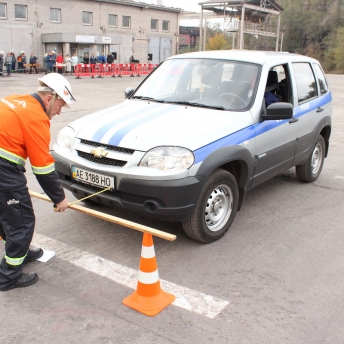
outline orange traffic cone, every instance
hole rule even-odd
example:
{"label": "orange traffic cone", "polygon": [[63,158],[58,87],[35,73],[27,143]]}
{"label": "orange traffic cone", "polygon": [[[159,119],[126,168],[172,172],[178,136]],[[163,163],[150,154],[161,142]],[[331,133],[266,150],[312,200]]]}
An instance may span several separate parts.
{"label": "orange traffic cone", "polygon": [[160,312],[175,300],[175,296],[162,290],[160,286],[160,283],[152,235],[145,232],[143,236],[139,275],[138,279],[137,290],[122,301],[123,304],[137,311],[149,316],[154,316]]}

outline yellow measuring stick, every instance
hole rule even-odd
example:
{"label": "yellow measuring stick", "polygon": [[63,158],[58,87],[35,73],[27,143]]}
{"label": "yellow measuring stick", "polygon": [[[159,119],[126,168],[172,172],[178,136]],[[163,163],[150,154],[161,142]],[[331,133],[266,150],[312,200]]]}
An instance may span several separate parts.
{"label": "yellow measuring stick", "polygon": [[[110,215],[84,207],[72,203],[74,203],[78,202],[82,200],[78,200],[77,202],[69,203],[68,208],[102,219],[112,223],[115,223],[123,226],[129,228],[142,232],[144,232],[152,235],[169,241],[173,241],[176,239],[176,235],[168,233],[146,226],[126,220]],[[29,194],[33,197],[50,202],[52,202],[48,196],[35,192],[29,190]],[[107,190],[105,189],[100,191],[103,192]],[[85,197],[86,198],[93,196],[93,195]]]}

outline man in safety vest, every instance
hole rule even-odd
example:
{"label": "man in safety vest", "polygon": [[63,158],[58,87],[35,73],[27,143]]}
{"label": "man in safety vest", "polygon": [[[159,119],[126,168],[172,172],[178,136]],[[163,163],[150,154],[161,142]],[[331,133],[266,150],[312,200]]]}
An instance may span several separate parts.
{"label": "man in safety vest", "polygon": [[54,160],[49,152],[50,136],[50,120],[56,115],[60,115],[62,107],[67,107],[75,101],[71,93],[71,87],[68,81],[61,74],[51,73],[39,78],[39,86],[36,92],[30,95],[13,95],[0,99],[0,235],[5,243],[5,253],[0,264],[0,290],[4,291],[20,287],[26,287],[35,283],[38,278],[37,273],[23,273],[23,264],[40,258],[43,253],[42,249],[30,249],[35,223],[35,217],[28,189],[26,185],[25,168],[25,162],[28,157],[34,173],[43,190],[56,205],[55,212],[64,212],[68,207],[68,203],[54,167]]}

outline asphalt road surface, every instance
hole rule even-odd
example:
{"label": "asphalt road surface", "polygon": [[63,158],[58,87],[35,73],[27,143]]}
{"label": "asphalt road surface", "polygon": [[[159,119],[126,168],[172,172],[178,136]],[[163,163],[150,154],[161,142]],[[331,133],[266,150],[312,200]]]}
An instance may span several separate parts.
{"label": "asphalt road surface", "polygon": [[[36,271],[40,278],[34,286],[0,293],[0,344],[79,343],[212,343],[257,344],[275,343],[344,344],[344,227],[344,163],[343,159],[344,143],[344,75],[327,75],[333,94],[333,123],[329,154],[319,179],[313,184],[301,183],[291,169],[254,189],[248,195],[229,232],[219,241],[206,245],[190,240],[184,233],[180,224],[149,220],[121,211],[94,204],[79,203],[84,206],[174,234],[178,240],[171,242],[155,238],[154,244],[162,287],[176,295],[176,301],[154,317],[148,317],[123,305],[122,300],[133,292],[136,287],[142,241],[142,233],[70,210],[54,214],[51,203],[33,198],[37,222],[34,238],[34,244],[56,251],[56,256],[46,263],[38,262],[26,264],[24,271]],[[68,77],[77,103],[52,120],[51,126],[53,142],[61,128],[73,120],[99,109],[118,103],[124,99],[123,89],[130,86],[136,87],[143,78],[135,77],[93,79]],[[12,74],[11,78],[0,77],[0,97],[16,93],[34,93],[37,85],[37,75]],[[29,168],[27,168],[28,187],[33,191],[43,192]],[[4,253],[4,244],[0,241],[0,255]],[[69,202],[76,199],[67,191]]]}

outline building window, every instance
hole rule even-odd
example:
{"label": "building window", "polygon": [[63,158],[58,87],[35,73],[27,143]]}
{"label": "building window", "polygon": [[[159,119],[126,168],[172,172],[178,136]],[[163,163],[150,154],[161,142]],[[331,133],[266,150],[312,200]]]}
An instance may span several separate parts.
{"label": "building window", "polygon": [[82,14],[82,23],[86,25],[92,25],[92,12],[87,12],[83,11]]}
{"label": "building window", "polygon": [[4,3],[0,3],[0,18],[2,19],[6,19],[7,17],[7,11],[6,4]]}
{"label": "building window", "polygon": [[129,16],[123,16],[122,19],[122,27],[125,28],[130,28],[131,24],[131,17]]}
{"label": "building window", "polygon": [[151,19],[151,30],[153,30],[157,31],[158,29],[158,20],[156,19]]}
{"label": "building window", "polygon": [[112,27],[117,27],[117,15],[111,14],[109,14],[108,17],[108,25]]}
{"label": "building window", "polygon": [[165,31],[169,31],[169,21],[163,20],[162,23],[162,30]]}
{"label": "building window", "polygon": [[50,22],[55,22],[60,23],[61,21],[61,9],[54,8],[50,8]]}
{"label": "building window", "polygon": [[19,5],[15,4],[15,19],[23,20],[27,20],[27,6],[25,5]]}

